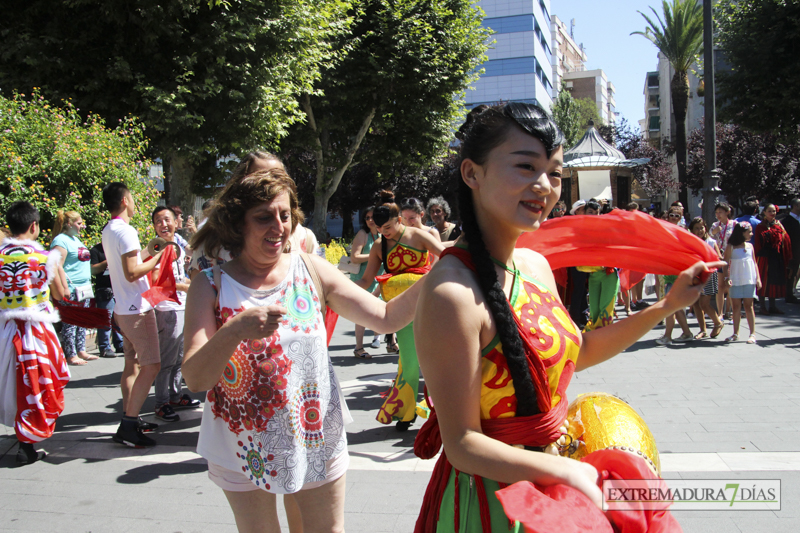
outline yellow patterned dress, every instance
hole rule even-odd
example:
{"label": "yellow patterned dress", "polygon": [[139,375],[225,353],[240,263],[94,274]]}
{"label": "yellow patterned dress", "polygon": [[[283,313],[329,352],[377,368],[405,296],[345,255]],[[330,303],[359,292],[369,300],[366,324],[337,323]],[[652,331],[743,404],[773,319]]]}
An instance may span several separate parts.
{"label": "yellow patterned dress", "polygon": [[[416,412],[419,378],[419,365],[413,335],[413,321],[396,333],[400,350],[399,357],[398,373],[387,396],[376,417],[379,422],[389,425],[392,421],[409,422],[414,419]],[[383,300],[388,301],[406,290],[430,270],[429,252],[416,249],[406,244],[398,243],[388,253],[385,260],[387,274],[376,277],[381,284]]]}
{"label": "yellow patterned dress", "polygon": [[[565,393],[573,374],[580,349],[579,333],[568,312],[555,296],[543,284],[514,270],[515,277],[509,301],[514,312],[529,332],[536,354],[543,363],[547,376],[553,410],[566,406]],[[493,480],[471,475],[451,468],[442,496],[436,526],[436,532],[485,532],[484,525],[490,526],[492,532],[523,532],[522,525],[508,519],[495,495],[496,491],[505,486]],[[499,338],[495,337],[482,351],[480,414],[482,422],[516,417],[517,398],[511,375]],[[484,422],[484,432],[490,435]]]}

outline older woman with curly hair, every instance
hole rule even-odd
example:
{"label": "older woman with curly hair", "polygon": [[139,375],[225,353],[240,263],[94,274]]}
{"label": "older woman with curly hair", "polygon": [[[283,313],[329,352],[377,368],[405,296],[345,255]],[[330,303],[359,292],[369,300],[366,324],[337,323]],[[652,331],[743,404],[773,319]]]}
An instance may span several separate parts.
{"label": "older woman with curly hair", "polygon": [[209,476],[226,494],[240,532],[280,531],[276,508],[276,494],[292,494],[300,512],[304,531],[343,531],[345,474],[349,461],[344,423],[348,417],[342,393],[331,364],[326,345],[324,310],[327,305],[349,320],[380,332],[400,330],[411,321],[419,291],[413,287],[387,304],[355,285],[333,266],[317,256],[286,252],[291,234],[302,220],[294,182],[281,167],[232,178],[211,208],[207,222],[192,241],[202,245],[212,258],[223,248],[231,252],[232,260],[205,270],[193,280],[187,296],[183,376],[192,391],[208,391],[200,431],[198,452],[209,461]]}

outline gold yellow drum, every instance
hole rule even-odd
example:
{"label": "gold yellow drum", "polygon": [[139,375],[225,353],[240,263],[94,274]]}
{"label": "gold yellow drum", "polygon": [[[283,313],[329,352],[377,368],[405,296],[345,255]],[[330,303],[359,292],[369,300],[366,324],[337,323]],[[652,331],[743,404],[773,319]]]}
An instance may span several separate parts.
{"label": "gold yellow drum", "polygon": [[626,451],[642,457],[656,474],[660,476],[660,461],[655,439],[643,419],[628,404],[616,397],[605,393],[586,393],[578,396],[569,406],[567,418],[569,435],[572,439],[572,444],[561,454],[575,459],[579,459],[595,451],[612,448]]}
{"label": "gold yellow drum", "polygon": [[401,273],[393,276],[387,280],[381,283],[381,293],[383,300],[387,302],[401,294],[410,287],[423,276],[419,274],[407,273]]}

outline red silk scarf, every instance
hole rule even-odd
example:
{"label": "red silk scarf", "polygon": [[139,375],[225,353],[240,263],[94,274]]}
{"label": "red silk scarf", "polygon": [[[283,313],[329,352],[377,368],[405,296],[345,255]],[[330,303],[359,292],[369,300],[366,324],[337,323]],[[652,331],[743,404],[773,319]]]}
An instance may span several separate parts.
{"label": "red silk scarf", "polygon": [[680,227],[642,213],[614,210],[610,214],[599,216],[586,215],[562,217],[545,221],[537,231],[522,234],[517,243],[518,248],[528,248],[540,253],[547,259],[552,270],[574,266],[605,266],[663,275],[676,275],[699,261],[713,262],[718,260],[714,251],[699,238]]}

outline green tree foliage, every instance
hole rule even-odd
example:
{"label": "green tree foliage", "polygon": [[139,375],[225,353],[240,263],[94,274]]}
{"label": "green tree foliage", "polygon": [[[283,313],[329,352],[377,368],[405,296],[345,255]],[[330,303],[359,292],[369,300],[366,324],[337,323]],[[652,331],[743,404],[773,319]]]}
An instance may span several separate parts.
{"label": "green tree foliage", "polygon": [[561,90],[552,105],[551,112],[554,120],[565,136],[565,144],[566,149],[574,146],[584,133],[584,130],[580,123],[580,116],[578,106],[576,101],[567,90]]}
{"label": "green tree foliage", "polygon": [[[800,141],[783,142],[778,135],[770,133],[755,133],[737,125],[716,123],[717,166],[720,170],[720,188],[728,201],[733,205],[741,207],[747,197],[753,196],[777,203],[787,203],[800,193]],[[703,176],[705,172],[705,152],[704,129],[702,125],[690,133],[688,145],[689,151],[689,185],[696,194],[703,186]]]}
{"label": "green tree foliage", "polygon": [[565,135],[565,146],[567,150],[576,144],[585,133],[590,121],[597,126],[603,125],[596,104],[589,98],[574,99],[568,91],[562,89],[553,103],[551,109],[551,113],[556,123]]}
{"label": "green tree foliage", "polygon": [[800,71],[797,67],[797,59],[800,48],[800,0],[750,0],[746,1],[722,0],[717,6],[715,14],[717,25],[717,45],[723,52],[724,61],[731,67],[717,72],[719,112],[721,119],[760,133],[776,133],[784,139],[800,139],[800,93],[796,90],[800,85]]}
{"label": "green tree foliage", "polygon": [[348,28],[347,2],[338,0],[228,0],[222,3],[205,0],[131,0],[123,3],[115,0],[33,0],[5,3],[0,24],[0,89],[27,91],[37,85],[49,99],[72,98],[83,114],[97,113],[111,123],[131,114],[147,124],[154,153],[171,162],[178,182],[171,201],[180,203],[221,177],[215,168],[218,157],[239,154],[258,146],[275,147],[291,123],[302,118],[295,95],[305,92],[315,93],[314,85],[323,66],[329,66],[337,54],[330,49],[332,39]]}
{"label": "green tree foliage", "polygon": [[673,115],[676,123],[675,138],[676,159],[680,186],[680,198],[683,205],[688,205],[687,173],[686,169],[687,155],[685,120],[688,108],[689,87],[688,72],[697,59],[703,44],[703,24],[702,3],[695,0],[662,0],[663,18],[651,7],[657,23],[648,16],[639,12],[648,24],[644,32],[632,32],[650,40],[667,59],[675,72],[670,84]]}
{"label": "green tree foliage", "polygon": [[36,91],[29,96],[18,94],[9,99],[0,96],[0,220],[4,225],[4,215],[9,204],[19,200],[29,201],[38,208],[42,217],[42,242],[48,243],[57,210],[71,210],[79,212],[88,226],[80,238],[89,246],[99,243],[102,229],[110,217],[102,204],[101,190],[105,184],[115,181],[124,181],[137,199],[138,212],[131,222],[139,231],[144,243],[154,236],[149,216],[160,195],[147,175],[152,162],[144,157],[147,146],[142,125],[132,119],[122,119],[112,128],[106,127],[102,119],[94,114],[82,119],[70,101],[61,102],[59,106],[52,105]]}
{"label": "green tree foliage", "polygon": [[366,161],[381,175],[399,164],[409,168],[422,168],[443,153],[452,137],[452,127],[463,115],[463,94],[469,83],[475,79],[478,66],[485,58],[487,31],[481,27],[481,11],[468,0],[356,0],[352,14],[355,20],[347,37],[337,40],[336,50],[347,51],[346,56],[319,79],[312,92],[306,92],[299,102],[308,119],[301,125],[296,125],[282,147],[288,151],[309,151],[313,154],[314,195],[313,228],[318,237],[324,238],[324,224],[329,202],[347,170],[355,163]]}

